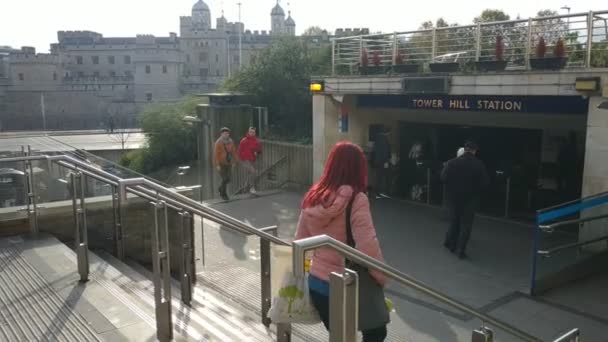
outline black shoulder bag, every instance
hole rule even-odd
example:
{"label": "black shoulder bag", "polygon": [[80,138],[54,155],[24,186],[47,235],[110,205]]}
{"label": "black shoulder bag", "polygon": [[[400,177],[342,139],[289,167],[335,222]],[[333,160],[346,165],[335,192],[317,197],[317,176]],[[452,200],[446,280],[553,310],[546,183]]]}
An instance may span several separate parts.
{"label": "black shoulder bag", "polygon": [[[387,324],[390,322],[390,318],[387,306],[386,307],[385,296],[383,288],[371,275],[368,269],[357,264],[347,259],[345,262],[345,267],[358,273],[359,283],[359,292],[358,296],[359,304],[359,314],[358,327],[360,331],[378,328]],[[351,248],[356,248],[355,240],[352,233],[351,218],[351,214],[354,201],[356,194],[350,201],[346,211],[346,221],[347,243]]]}

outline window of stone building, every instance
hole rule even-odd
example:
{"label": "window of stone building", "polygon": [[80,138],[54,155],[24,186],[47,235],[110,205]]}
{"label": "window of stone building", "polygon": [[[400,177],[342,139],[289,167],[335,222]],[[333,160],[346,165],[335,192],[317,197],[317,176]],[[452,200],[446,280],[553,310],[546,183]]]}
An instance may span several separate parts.
{"label": "window of stone building", "polygon": [[152,93],[146,93],[146,100],[149,102],[153,101],[152,100]]}
{"label": "window of stone building", "polygon": [[54,72],[53,75],[53,80],[56,81],[57,79],[57,73]]}
{"label": "window of stone building", "polygon": [[124,56],[124,64],[131,64],[131,56]]}
{"label": "window of stone building", "polygon": [[233,57],[233,61],[234,63],[238,63],[239,61],[239,57],[238,55],[234,55]]}
{"label": "window of stone building", "polygon": [[167,72],[167,65],[163,65],[162,68],[162,72],[166,74]]}
{"label": "window of stone building", "polygon": [[81,56],[76,56],[76,60],[77,64],[82,65],[83,63],[83,57]]}
{"label": "window of stone building", "polygon": [[191,59],[189,54],[187,54],[186,57],[186,62],[188,62],[189,63]]}
{"label": "window of stone building", "polygon": [[96,71],[96,72],[93,73],[93,75],[95,78],[99,78],[100,74],[100,73]]}
{"label": "window of stone building", "polygon": [[131,71],[127,71],[129,70],[125,71],[125,76],[130,77],[132,77],[132,75]]}
{"label": "window of stone building", "polygon": [[22,73],[20,73],[18,74],[19,80],[23,81],[24,79],[24,74]]}
{"label": "window of stone building", "polygon": [[78,77],[80,78],[84,78],[85,77],[84,72],[78,72]]}
{"label": "window of stone building", "polygon": [[111,77],[116,77],[116,72],[114,71],[112,71],[109,73]]}
{"label": "window of stone building", "polygon": [[99,64],[99,56],[92,56],[92,63],[95,64]]}
{"label": "window of stone building", "polygon": [[218,76],[220,76],[220,71],[218,70],[220,69],[216,70],[216,76],[220,77]]}
{"label": "window of stone building", "polygon": [[108,56],[108,63],[113,65],[114,63],[115,65],[115,57],[113,56]]}
{"label": "window of stone building", "polygon": [[219,55],[216,54],[215,59],[216,63],[219,63]]}
{"label": "window of stone building", "polygon": [[204,63],[208,61],[208,53],[204,52],[200,52],[199,55],[199,62]]}
{"label": "window of stone building", "polygon": [[150,74],[151,73],[151,69],[150,65],[146,65],[145,70],[146,74]]}
{"label": "window of stone building", "polygon": [[204,68],[201,68],[199,72],[201,77],[207,77],[208,75],[208,69]]}

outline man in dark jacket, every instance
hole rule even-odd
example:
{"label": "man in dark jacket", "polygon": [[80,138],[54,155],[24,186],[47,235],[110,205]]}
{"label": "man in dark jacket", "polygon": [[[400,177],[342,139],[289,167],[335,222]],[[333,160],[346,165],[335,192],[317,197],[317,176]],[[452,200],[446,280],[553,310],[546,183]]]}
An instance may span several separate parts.
{"label": "man in dark jacket", "polygon": [[391,149],[388,137],[390,131],[384,127],[382,132],[378,134],[374,146],[374,158],[373,163],[376,170],[376,192],[377,196],[385,196],[388,191],[389,179],[390,175],[389,172],[389,168],[391,156]]}
{"label": "man in dark jacket", "polygon": [[445,239],[444,246],[454,253],[457,253],[461,259],[466,257],[465,251],[470,235],[476,208],[477,208],[479,196],[483,188],[487,186],[489,182],[488,176],[484,164],[475,156],[478,149],[475,143],[471,142],[467,142],[464,147],[465,153],[461,156],[447,162],[441,174],[441,180],[445,183],[448,203],[450,210],[450,226]]}

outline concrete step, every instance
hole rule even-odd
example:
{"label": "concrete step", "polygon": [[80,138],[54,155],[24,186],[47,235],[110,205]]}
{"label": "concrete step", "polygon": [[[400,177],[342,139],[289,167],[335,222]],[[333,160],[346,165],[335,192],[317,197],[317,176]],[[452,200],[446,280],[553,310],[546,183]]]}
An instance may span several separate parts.
{"label": "concrete step", "polygon": [[131,341],[140,342],[154,340],[155,332],[153,322],[134,305],[131,299],[98,269],[92,271],[89,282],[81,283],[77,271],[75,253],[55,238],[42,234],[35,239],[17,236],[0,240],[0,341]]}
{"label": "concrete step", "polygon": [[[250,341],[255,342],[276,341],[273,332],[265,327],[258,316],[210,289],[199,286],[194,287],[192,306],[188,307],[181,302],[179,283],[174,280],[172,286],[174,335],[183,339],[197,341],[201,340],[208,341]],[[132,262],[124,263],[105,252],[98,252],[99,256],[110,266],[117,271],[115,282],[125,291],[138,298],[139,302],[153,315],[154,302],[153,285],[150,272],[139,264]]]}

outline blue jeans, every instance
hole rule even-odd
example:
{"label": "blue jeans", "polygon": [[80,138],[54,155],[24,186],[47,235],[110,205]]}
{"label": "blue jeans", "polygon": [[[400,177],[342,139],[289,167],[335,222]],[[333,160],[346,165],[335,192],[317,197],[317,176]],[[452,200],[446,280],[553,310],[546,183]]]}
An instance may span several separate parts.
{"label": "blue jeans", "polygon": [[[315,291],[311,290],[310,293],[312,304],[316,308],[325,327],[329,330],[329,297],[323,294],[321,294]],[[387,336],[387,330],[386,325],[380,327],[368,330],[362,331],[363,338],[363,342],[383,342]]]}

